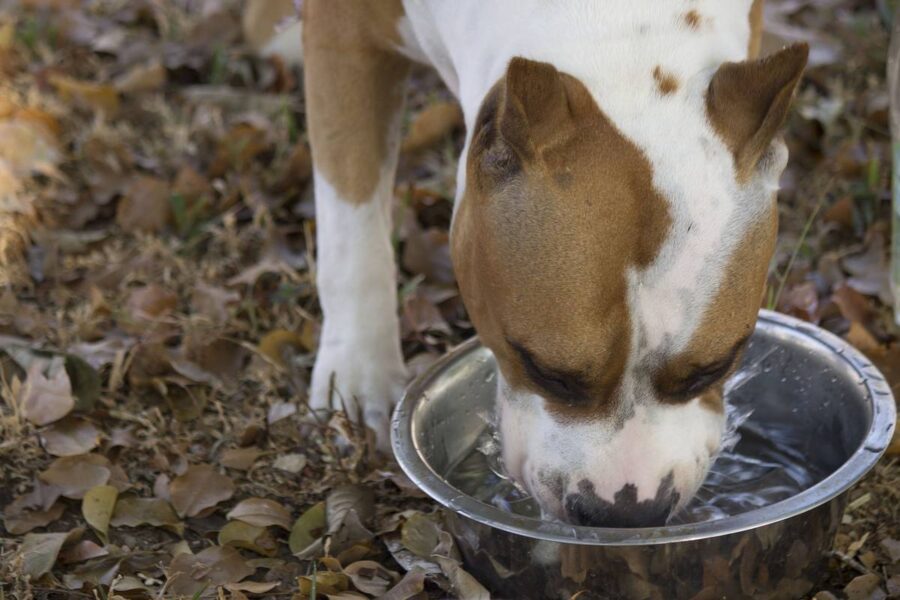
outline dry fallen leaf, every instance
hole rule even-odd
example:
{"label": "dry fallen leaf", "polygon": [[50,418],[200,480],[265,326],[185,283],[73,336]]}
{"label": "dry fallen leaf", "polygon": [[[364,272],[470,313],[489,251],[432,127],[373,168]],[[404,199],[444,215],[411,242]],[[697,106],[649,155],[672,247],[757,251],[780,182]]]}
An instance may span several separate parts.
{"label": "dry fallen leaf", "polygon": [[862,294],[870,296],[876,296],[887,305],[892,304],[892,294],[888,275],[890,271],[888,263],[885,236],[879,232],[872,235],[867,248],[864,252],[845,256],[841,261],[844,269],[852,275],[847,281],[848,285]]}
{"label": "dry fallen leaf", "polygon": [[109,551],[93,542],[89,540],[82,540],[59,554],[59,561],[64,564],[77,563],[86,561],[91,559],[109,555]]}
{"label": "dry fallen leaf", "polygon": [[245,448],[232,448],[224,451],[218,461],[221,465],[238,470],[249,470],[260,456],[263,452],[259,449],[254,447],[247,447]]}
{"label": "dry fallen leaf", "polygon": [[442,556],[435,556],[434,558],[441,567],[444,573],[450,581],[453,589],[459,598],[463,598],[475,600],[490,600],[490,594],[487,589],[478,582],[471,574],[464,570],[458,561]]}
{"label": "dry fallen leaf", "polygon": [[414,117],[407,135],[402,144],[402,153],[416,153],[435,145],[455,129],[463,126],[463,117],[462,112],[458,104],[452,101],[438,101],[427,106]]}
{"label": "dry fallen leaf", "polygon": [[41,443],[48,453],[55,456],[72,456],[89,452],[99,444],[100,438],[100,432],[92,422],[76,417],[68,417],[54,423],[40,433]]}
{"label": "dry fallen leaf", "polygon": [[307,463],[307,459],[304,454],[294,453],[289,453],[284,455],[277,457],[272,464],[273,468],[294,474],[300,473],[305,467]]}
{"label": "dry fallen leaf", "polygon": [[19,552],[22,562],[22,570],[23,574],[31,576],[32,580],[36,580],[50,571],[53,567],[61,550],[65,544],[76,541],[84,533],[81,527],[68,532],[36,534],[30,533],[25,536]]}
{"label": "dry fallen leaf", "polygon": [[850,583],[845,586],[844,591],[848,600],[872,600],[876,598],[885,599],[887,595],[880,589],[881,577],[873,572],[855,577]]}
{"label": "dry fallen leaf", "polygon": [[26,507],[30,498],[23,495],[7,505],[4,510],[4,526],[8,532],[14,535],[21,535],[39,527],[43,527],[60,518],[65,510],[65,506],[59,502],[54,503],[49,509],[43,510],[39,507]]}
{"label": "dry fallen leaf", "polygon": [[800,283],[786,288],[779,301],[778,310],[812,323],[818,322],[819,301],[815,283],[811,281],[804,281]]}
{"label": "dry fallen leaf", "polygon": [[136,342],[135,338],[122,335],[114,335],[95,342],[82,342],[69,347],[70,354],[78,357],[83,360],[95,370],[114,363],[119,355],[124,355]]}
{"label": "dry fallen leaf", "polygon": [[300,593],[310,597],[314,588],[318,594],[338,594],[348,590],[350,583],[349,577],[343,574],[329,571],[320,571],[310,576],[303,576],[299,577],[297,582],[299,587]]}
{"label": "dry fallen leaf", "polygon": [[239,171],[247,168],[254,159],[270,147],[270,143],[267,132],[257,122],[241,122],[232,127],[220,141],[218,149],[209,168],[210,176],[217,177],[224,175],[227,171],[234,169]]}
{"label": "dry fallen leaf", "polygon": [[40,473],[41,480],[58,487],[62,496],[73,499],[81,499],[87,491],[93,487],[109,483],[112,474],[111,465],[108,459],[102,456],[94,454],[88,454],[57,458],[51,463],[46,470]]}
{"label": "dry fallen leaf", "polygon": [[194,289],[191,299],[191,308],[194,313],[206,316],[214,323],[225,323],[228,319],[230,306],[240,301],[241,297],[237,292],[200,282]]}
{"label": "dry fallen leaf", "polygon": [[888,537],[881,540],[879,544],[884,551],[888,556],[892,563],[900,563],[900,540]]}
{"label": "dry fallen leaf", "polygon": [[[241,581],[243,582],[231,583],[225,584],[224,588],[232,592],[246,592],[254,594],[265,594],[271,591],[280,585],[280,582],[275,581],[271,582]],[[232,600],[236,600],[233,595]]]}
{"label": "dry fallen leaf", "polygon": [[62,418],[68,414],[75,406],[75,399],[72,393],[72,387],[62,357],[55,357],[47,367],[39,361],[35,361],[28,370],[28,375],[25,385],[22,390],[22,404],[24,416],[30,421],[38,425],[46,425]]}
{"label": "dry fallen leaf", "polygon": [[229,477],[219,474],[212,465],[205,464],[189,466],[185,473],[176,478],[171,482],[169,487],[172,503],[177,513],[181,516],[191,517],[232,497],[235,487],[234,483]]}
{"label": "dry fallen leaf", "polygon": [[293,187],[298,187],[304,185],[310,178],[312,174],[312,162],[311,153],[307,145],[302,141],[296,143],[285,161],[279,178],[276,185],[276,190],[287,190]]}
{"label": "dry fallen leaf", "polygon": [[871,356],[880,354],[884,351],[881,345],[869,331],[859,322],[853,321],[846,336],[848,342],[861,351]]}
{"label": "dry fallen leaf", "polygon": [[398,577],[397,573],[389,570],[378,563],[370,560],[361,560],[348,565],[343,569],[343,573],[350,577],[353,584],[357,589],[373,596],[381,598],[386,593],[388,589]]}
{"label": "dry fallen leaf", "polygon": [[[38,172],[51,172],[60,157],[56,139],[48,129],[36,123],[22,120],[8,120],[0,122],[0,161],[12,177],[19,178]],[[4,202],[0,199],[0,208],[4,208]],[[0,194],[1,198],[6,194]]]}
{"label": "dry fallen leaf", "polygon": [[218,542],[220,546],[230,546],[247,549],[264,556],[274,556],[277,552],[277,542],[269,530],[265,527],[252,525],[242,521],[229,521],[218,533]]}
{"label": "dry fallen leaf", "polygon": [[126,94],[131,93],[149,92],[159,90],[166,84],[167,78],[167,73],[165,68],[159,60],[154,58],[143,64],[136,65],[123,74],[115,80],[115,86],[118,91]]}
{"label": "dry fallen leaf", "polygon": [[132,496],[124,496],[117,500],[110,522],[115,527],[135,527],[146,525],[161,527],[178,528],[180,524],[180,520],[169,502],[161,498],[144,498]]}
{"label": "dry fallen leaf", "polygon": [[380,597],[381,600],[406,600],[424,591],[425,571],[417,567],[414,567],[406,573],[402,580]]}
{"label": "dry fallen leaf", "polygon": [[[187,334],[182,345],[185,358],[205,371],[212,374],[220,380],[233,383],[243,370],[244,364],[248,356],[248,351],[243,345],[231,340],[218,337],[198,336]],[[173,365],[178,369],[178,365],[173,360]]]}
{"label": "dry fallen leaf", "polygon": [[305,347],[305,340],[298,334],[294,332],[285,330],[275,330],[268,333],[260,340],[258,348],[260,353],[262,354],[278,366],[285,367],[292,354],[304,352],[311,349]]}
{"label": "dry fallen leaf", "polygon": [[128,232],[147,232],[158,233],[164,230],[171,221],[172,213],[170,201],[171,191],[169,183],[161,179],[152,176],[140,175],[133,179],[126,192],[117,205],[116,216],[116,222],[124,230]]}
{"label": "dry fallen leaf", "polygon": [[128,307],[136,317],[150,320],[161,317],[173,311],[177,307],[178,297],[175,293],[165,289],[155,283],[132,290],[127,302]]}
{"label": "dry fallen leaf", "polygon": [[190,165],[185,165],[178,171],[173,184],[173,193],[183,197],[190,208],[194,204],[214,195],[214,190],[209,180]]}
{"label": "dry fallen leaf", "polygon": [[360,523],[365,524],[373,518],[375,510],[374,503],[374,495],[371,489],[362,485],[354,484],[348,484],[334,487],[326,496],[326,511],[329,534],[334,534],[341,528],[345,521],[351,514],[355,515]]}
{"label": "dry fallen leaf", "polygon": [[424,558],[430,558],[434,550],[438,545],[440,541],[439,535],[441,530],[435,522],[423,514],[419,513],[415,513],[408,518],[404,523],[401,529],[401,539],[403,546],[418,556]]}
{"label": "dry fallen leaf", "polygon": [[844,284],[840,284],[835,289],[833,293],[833,299],[838,306],[844,318],[852,322],[857,322],[863,325],[867,325],[871,321],[873,314],[871,302],[864,296],[848,285]]}
{"label": "dry fallen leaf", "polygon": [[81,81],[59,74],[53,74],[48,78],[49,82],[65,100],[72,101],[111,115],[115,114],[119,108],[119,99],[117,90],[112,85]]}
{"label": "dry fallen leaf", "polygon": [[168,577],[167,588],[168,593],[190,597],[201,593],[208,588],[233,583],[239,582],[253,573],[255,569],[250,567],[238,551],[230,547],[212,546],[196,554],[179,554],[173,558],[166,571]]}
{"label": "dry fallen leaf", "polygon": [[313,544],[325,533],[326,519],[325,502],[319,502],[307,510],[296,520],[291,529],[289,540],[289,546],[292,553],[296,554],[302,552]]}
{"label": "dry fallen leaf", "polygon": [[291,531],[292,521],[290,512],[282,505],[272,500],[261,498],[248,498],[238,503],[232,510],[227,513],[226,518],[241,521],[258,527],[277,526],[287,531]]}
{"label": "dry fallen leaf", "polygon": [[86,492],[82,501],[82,513],[87,523],[95,530],[102,541],[106,542],[111,517],[113,513],[119,491],[115,487],[108,485],[100,485],[92,488]]}

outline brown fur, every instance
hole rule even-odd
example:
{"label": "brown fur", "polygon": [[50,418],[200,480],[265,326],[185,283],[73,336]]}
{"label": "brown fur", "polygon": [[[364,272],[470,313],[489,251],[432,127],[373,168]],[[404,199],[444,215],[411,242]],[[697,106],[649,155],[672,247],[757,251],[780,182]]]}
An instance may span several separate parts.
{"label": "brown fur", "polygon": [[697,11],[693,9],[685,13],[683,17],[685,22],[691,29],[695,30],[699,29],[703,19],[701,15]]}
{"label": "brown fur", "polygon": [[748,58],[753,59],[758,58],[761,48],[763,28],[763,20],[764,4],[765,0],[753,0],[749,15],[750,27],[750,36],[748,52]]}
{"label": "brown fur", "polygon": [[700,405],[709,410],[715,413],[721,414],[724,413],[724,401],[723,384],[718,384],[707,390],[699,396]]}
{"label": "brown fur", "polygon": [[807,60],[808,48],[807,44],[796,44],[764,59],[734,63],[723,63],[712,79],[707,94],[707,110],[711,123],[735,156],[735,163],[739,182],[747,180],[786,118],[794,92],[798,84]]}
{"label": "brown fur", "polygon": [[662,95],[670,95],[677,91],[679,87],[679,80],[672,74],[663,70],[658,64],[653,71],[653,76],[659,91]]}
{"label": "brown fur", "polygon": [[630,331],[625,274],[627,267],[647,265],[653,260],[671,225],[667,204],[652,186],[651,165],[639,149],[621,134],[597,105],[581,82],[547,64],[516,58],[484,103],[468,158],[466,191],[453,223],[452,250],[456,274],[470,315],[484,344],[493,350],[506,379],[514,386],[549,396],[528,374],[521,356],[510,341],[528,349],[542,366],[574,376],[581,397],[577,402],[551,401],[547,407],[560,416],[588,418],[606,413],[612,404],[628,353]]}
{"label": "brown fur", "polygon": [[[776,201],[774,193],[763,217],[743,238],[730,258],[717,294],[711,301],[686,349],[679,355],[668,360],[656,379],[657,387],[664,391],[688,377],[695,369],[709,365],[728,357],[733,350],[739,350],[733,355],[732,372],[742,351],[741,342],[748,339],[753,330],[765,284],[770,258],[774,250],[777,234],[777,216]],[[710,408],[721,407],[722,391],[720,386],[715,386],[701,395],[701,403]]]}
{"label": "brown fur", "polygon": [[351,0],[305,0],[303,7],[304,78],[309,131],[315,167],[337,191],[342,198],[354,203],[364,202],[371,197],[391,153],[396,152],[398,116],[403,107],[409,62],[395,50],[401,41],[395,25],[403,14],[402,0],[379,0],[375,2],[359,2]]}

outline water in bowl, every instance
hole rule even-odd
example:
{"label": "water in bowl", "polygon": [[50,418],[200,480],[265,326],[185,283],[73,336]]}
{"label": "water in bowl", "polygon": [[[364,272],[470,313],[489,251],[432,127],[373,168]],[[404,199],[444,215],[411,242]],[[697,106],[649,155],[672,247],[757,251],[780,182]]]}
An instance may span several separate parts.
{"label": "water in bowl", "polygon": [[[759,372],[752,367],[744,369],[726,385],[727,411],[727,426],[722,448],[701,488],[687,507],[670,519],[672,524],[708,521],[735,515],[778,502],[805,490],[824,478],[828,473],[817,470],[805,458],[789,428],[752,419],[752,402],[735,398],[737,389]],[[449,484],[481,501],[520,515],[541,518],[541,512],[535,500],[504,474],[500,452],[499,440],[490,422],[489,416],[485,414],[485,426],[476,444],[445,475]]]}

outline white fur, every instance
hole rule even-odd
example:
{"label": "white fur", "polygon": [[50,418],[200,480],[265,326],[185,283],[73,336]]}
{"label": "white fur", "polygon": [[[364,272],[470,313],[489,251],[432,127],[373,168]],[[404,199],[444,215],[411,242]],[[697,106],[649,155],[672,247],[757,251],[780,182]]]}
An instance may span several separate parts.
{"label": "white fur", "polygon": [[[627,272],[632,340],[616,419],[626,421],[619,431],[611,422],[589,423],[560,422],[548,414],[539,396],[510,391],[500,380],[498,412],[508,470],[538,497],[546,511],[561,516],[560,501],[536,481],[537,473],[554,469],[568,476],[570,489],[583,477],[594,482],[596,494],[608,500],[626,483],[637,484],[639,501],[654,497],[660,481],[672,470],[683,503],[695,492],[719,443],[725,419],[703,408],[697,400],[680,407],[662,405],[637,366],[651,353],[674,356],[690,340],[719,285],[732,251],[749,226],[761,217],[776,186],[783,161],[745,186],[735,181],[733,157],[708,122],[703,94],[720,63],[745,59],[748,45],[750,0],[555,0],[404,0],[408,22],[400,28],[408,56],[427,56],[460,99],[468,128],[466,151],[481,102],[515,55],[550,63],[581,80],[618,129],[644,152],[653,167],[653,184],[668,202],[673,226],[655,261],[647,269]],[[661,95],[652,74],[657,65],[682,84],[674,95]],[[457,199],[465,193],[465,150],[459,162]],[[683,15],[693,9],[702,17],[698,31],[689,27]]]}
{"label": "white fur", "polygon": [[[698,489],[719,446],[725,418],[702,407],[696,399],[682,407],[646,402],[633,404],[634,413],[620,428],[613,420],[594,422],[561,422],[549,417],[543,407],[543,399],[531,393],[513,392],[501,378],[498,387],[498,417],[503,448],[504,464],[508,473],[539,499],[543,512],[559,518],[564,515],[563,501],[568,494],[578,493],[578,483],[584,479],[592,481],[596,496],[611,501],[626,484],[635,484],[639,501],[654,498],[661,483],[671,472],[680,498],[678,508],[684,506]],[[563,476],[564,490],[561,498],[542,481],[542,474]]]}
{"label": "white fur", "polygon": [[[379,449],[389,451],[389,419],[394,403],[399,399],[407,379],[400,346],[395,264],[391,242],[391,205],[394,164],[384,173],[372,200],[355,205],[341,198],[334,188],[320,172],[314,174],[316,206],[317,244],[317,286],[324,317],[324,323],[312,379],[310,402],[312,409],[347,409],[354,421],[360,408],[365,424],[374,430]],[[332,373],[336,392],[330,396]]]}

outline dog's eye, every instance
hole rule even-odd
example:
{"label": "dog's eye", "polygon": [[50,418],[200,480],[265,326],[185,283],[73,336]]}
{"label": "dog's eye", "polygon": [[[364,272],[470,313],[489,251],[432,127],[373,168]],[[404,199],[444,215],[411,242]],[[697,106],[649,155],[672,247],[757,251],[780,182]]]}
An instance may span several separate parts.
{"label": "dog's eye", "polygon": [[519,357],[526,373],[531,380],[554,398],[572,404],[584,402],[588,396],[588,387],[578,374],[564,372],[544,366],[536,359],[534,355],[520,344],[507,340],[510,345]]}
{"label": "dog's eye", "polygon": [[731,356],[727,360],[721,361],[695,369],[688,377],[680,381],[669,393],[673,396],[691,398],[698,395],[717,382],[729,372],[734,361],[735,356]]}
{"label": "dog's eye", "polygon": [[720,359],[703,365],[691,368],[688,375],[684,377],[669,379],[669,381],[658,386],[659,390],[664,395],[677,400],[688,400],[697,396],[718,382],[730,372],[736,361],[748,338],[744,337],[735,343],[727,355]]}

